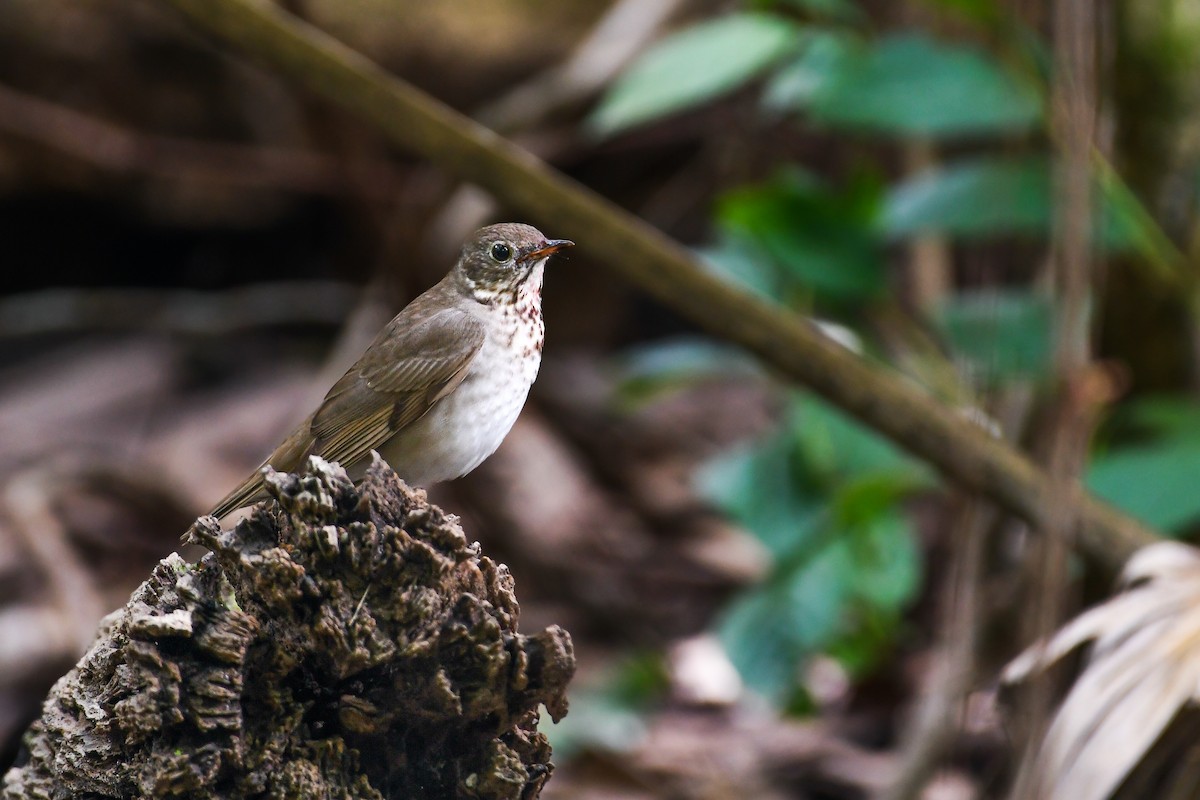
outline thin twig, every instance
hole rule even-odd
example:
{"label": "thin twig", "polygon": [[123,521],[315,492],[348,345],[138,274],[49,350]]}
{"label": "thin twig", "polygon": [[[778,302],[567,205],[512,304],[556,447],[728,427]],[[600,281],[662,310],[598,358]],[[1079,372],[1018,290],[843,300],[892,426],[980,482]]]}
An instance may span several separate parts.
{"label": "thin twig", "polygon": [[178,334],[217,335],[244,329],[297,324],[341,325],[360,291],[349,284],[331,281],[291,281],[248,285],[224,291],[208,291],[132,288],[47,289],[0,299],[0,337],[17,337],[88,331],[151,330]]}
{"label": "thin twig", "polygon": [[[1055,138],[1059,153],[1056,220],[1051,266],[1056,306],[1055,365],[1059,388],[1051,419],[1050,440],[1046,458],[1052,498],[1068,495],[1082,471],[1100,397],[1095,373],[1089,374],[1091,356],[1092,220],[1091,163],[1096,131],[1095,6],[1086,0],[1056,0],[1054,7],[1055,75],[1053,89]],[[1034,579],[1030,588],[1034,613],[1025,616],[1030,630],[1022,632],[1032,640],[1044,640],[1060,624],[1066,601],[1067,544],[1077,526],[1077,509],[1069,503],[1055,503],[1049,523],[1061,536],[1044,538],[1033,546],[1029,566]],[[1034,780],[1052,701],[1052,688],[1047,675],[1030,682],[1020,700],[1029,735],[1011,797],[1016,800],[1033,797]]]}
{"label": "thin twig", "polygon": [[1133,519],[1090,497],[1078,485],[1065,497],[1051,490],[1044,472],[1020,454],[898,376],[860,358],[823,336],[809,321],[762,300],[712,274],[688,249],[591,191],[550,168],[539,159],[388,73],[358,52],[272,6],[240,0],[164,0],[198,26],[250,54],[313,91],[330,98],[378,126],[392,140],[419,153],[458,177],[478,183],[508,206],[537,221],[551,220],[555,231],[575,232],[581,250],[711,333],[745,347],[787,377],[799,381],[938,468],[951,480],[987,495],[1040,530],[1051,530],[1055,504],[1064,502],[1079,510],[1079,544],[1090,556],[1114,569],[1137,549],[1156,540],[1155,534]]}
{"label": "thin twig", "polygon": [[369,582],[367,586],[364,590],[363,593],[346,625],[347,628],[353,625],[359,614],[363,606],[371,588],[371,584]]}
{"label": "thin twig", "polygon": [[297,148],[267,147],[234,143],[222,143],[144,133],[59,105],[0,84],[0,133],[55,148],[102,169],[123,173],[146,174],[173,180],[189,179],[249,186],[265,186],[299,192],[333,194],[364,190],[373,198],[386,198],[393,191],[395,170],[390,163],[378,159],[365,172],[371,179],[350,187],[337,160],[324,154]]}
{"label": "thin twig", "polygon": [[[909,296],[914,307],[925,314],[931,315],[952,291],[953,265],[948,238],[943,234],[926,232],[917,236],[910,242],[908,264]],[[907,171],[912,174],[921,174],[935,168],[938,162],[938,154],[932,142],[927,139],[916,139],[905,144],[903,151]]]}
{"label": "thin twig", "polygon": [[941,613],[943,634],[935,656],[935,662],[927,677],[925,689],[902,739],[903,745],[893,782],[878,796],[879,800],[914,800],[922,796],[922,791],[933,775],[941,758],[958,737],[958,719],[974,676],[980,618],[979,593],[985,551],[986,531],[995,523],[996,515],[972,499],[968,499],[958,527],[962,533],[955,538],[955,560],[944,588]]}
{"label": "thin twig", "polygon": [[63,628],[57,632],[58,637],[69,636],[80,652],[93,640],[95,623],[107,609],[90,573],[68,540],[67,533],[51,507],[52,477],[48,471],[28,471],[10,479],[2,494],[3,510],[47,584],[53,607],[57,610]]}

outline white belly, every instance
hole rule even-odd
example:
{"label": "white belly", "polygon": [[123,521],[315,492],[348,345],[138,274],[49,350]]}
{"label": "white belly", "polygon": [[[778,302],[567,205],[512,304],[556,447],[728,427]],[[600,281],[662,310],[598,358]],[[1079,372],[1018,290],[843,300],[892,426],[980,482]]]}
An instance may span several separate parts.
{"label": "white belly", "polygon": [[[471,471],[497,449],[519,415],[540,365],[540,330],[514,336],[506,324],[502,329],[491,333],[470,366],[467,377],[451,394],[436,403],[427,414],[400,432],[380,448],[380,454],[409,485],[424,486],[458,477]],[[535,332],[538,347],[531,346]]]}

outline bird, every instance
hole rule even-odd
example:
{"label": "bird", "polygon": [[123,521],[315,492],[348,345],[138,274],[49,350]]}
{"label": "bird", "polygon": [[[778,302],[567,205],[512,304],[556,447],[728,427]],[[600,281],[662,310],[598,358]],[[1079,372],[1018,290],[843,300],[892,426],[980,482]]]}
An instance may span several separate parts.
{"label": "bird", "polygon": [[441,281],[409,303],[388,323],[349,370],[330,389],[319,406],[270,454],[260,467],[216,505],[210,513],[218,519],[266,497],[265,470],[296,471],[313,455],[341,465],[354,478],[361,478],[374,449],[407,484],[422,487],[461,476],[473,470],[499,447],[521,410],[539,370],[544,338],[541,298],[545,266],[552,255],[575,244],[571,240],[547,238],[533,226],[517,223],[500,223],[481,228],[465,241],[459,259]]}

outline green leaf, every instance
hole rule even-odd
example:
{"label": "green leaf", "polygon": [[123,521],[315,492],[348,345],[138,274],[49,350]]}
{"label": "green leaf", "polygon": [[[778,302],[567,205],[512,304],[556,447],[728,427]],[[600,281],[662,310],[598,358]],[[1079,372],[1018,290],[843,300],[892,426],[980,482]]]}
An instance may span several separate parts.
{"label": "green leaf", "polygon": [[700,104],[739,87],[799,46],[801,28],[785,18],[765,13],[739,13],[699,24],[668,37],[646,52],[616,81],[588,121],[594,131],[605,135],[651,121]]}
{"label": "green leaf", "polygon": [[611,676],[610,680],[604,688],[604,694],[615,705],[630,708],[644,708],[667,694],[671,686],[669,671],[660,653],[649,651],[626,656]]}
{"label": "green leaf", "polygon": [[772,591],[761,590],[748,593],[733,602],[725,611],[718,625],[718,636],[731,661],[747,685],[780,706],[785,700],[795,683],[797,661],[802,655],[802,649],[795,646],[790,617],[780,612],[784,602]]}
{"label": "green leaf", "polygon": [[1168,440],[1152,445],[1123,448],[1096,459],[1088,469],[1087,484],[1091,490],[1117,507],[1157,529],[1178,534],[1200,521],[1200,492],[1196,490],[1195,470],[1200,461],[1200,443],[1194,439]]}
{"label": "green leaf", "polygon": [[665,695],[670,686],[670,676],[661,654],[647,652],[630,656],[609,669],[601,683],[586,686],[573,689],[571,697],[571,714],[558,723],[540,729],[549,737],[560,756],[588,748],[616,750],[645,735],[644,710]]}
{"label": "green leaf", "polygon": [[796,394],[779,432],[755,446],[721,455],[697,471],[694,479],[698,492],[738,520],[761,539],[778,559],[804,551],[819,532],[833,524],[847,529],[889,510],[911,494],[933,484],[933,475],[925,466],[903,454],[884,438],[826,403],[809,396]]}
{"label": "green leaf", "polygon": [[1132,430],[1133,434],[1161,438],[1200,440],[1200,404],[1190,397],[1169,395],[1139,397],[1126,403],[1120,408],[1115,424]]}
{"label": "green leaf", "polygon": [[913,599],[919,587],[921,572],[921,561],[912,524],[908,518],[894,506],[882,511],[852,530],[849,543],[853,553],[854,569],[852,575],[855,594],[865,602],[868,608],[877,611],[898,612]]}
{"label": "green leaf", "polygon": [[990,158],[967,161],[920,174],[894,187],[886,198],[881,219],[883,230],[892,236],[906,236],[924,233],[940,233],[970,238],[1000,234],[1024,233],[1044,235],[1048,232],[1051,209],[1049,176],[1046,161],[1042,159],[1011,159]]}
{"label": "green leaf", "polygon": [[1186,258],[1161,228],[1153,215],[1125,183],[1108,162],[1100,160],[1096,168],[1096,181],[1104,203],[1104,215],[1101,222],[1103,242],[1112,250],[1136,252],[1142,259],[1141,263],[1154,268],[1156,277],[1174,286],[1191,284],[1191,267]]}
{"label": "green leaf", "polygon": [[1200,493],[1196,492],[1193,478],[1195,465],[1200,462],[1200,405],[1192,397],[1161,395],[1137,398],[1121,407],[1105,427],[1106,433],[1119,441],[1106,452],[1095,456],[1089,468],[1088,484],[1096,493],[1152,526],[1173,533],[1183,533],[1200,523]]}
{"label": "green leaf", "polygon": [[779,704],[783,704],[795,686],[799,667],[808,656],[819,651],[833,639],[845,616],[850,584],[849,549],[836,544],[820,551],[767,586],[747,593],[729,607],[718,625],[718,634],[731,660],[748,685]]}
{"label": "green leaf", "polygon": [[615,362],[619,380],[616,398],[624,408],[631,409],[666,392],[716,377],[743,376],[748,378],[762,375],[761,367],[742,351],[729,345],[698,337],[682,336],[635,346],[625,351]]}
{"label": "green leaf", "polygon": [[833,21],[850,22],[858,22],[864,19],[865,15],[860,7],[851,0],[777,0],[778,4],[790,6],[814,17]]}
{"label": "green leaf", "polygon": [[855,628],[830,644],[827,653],[839,662],[853,680],[857,680],[867,676],[880,667],[887,668],[890,664],[885,660],[893,649],[904,620],[896,613],[861,607],[855,609]]}
{"label": "green leaf", "polygon": [[539,731],[547,735],[560,759],[588,748],[619,751],[646,735],[646,728],[642,713],[616,701],[600,692],[584,690],[573,690],[571,696],[571,713],[556,724],[539,726]]}
{"label": "green leaf", "polygon": [[914,464],[905,468],[882,471],[866,472],[845,482],[832,494],[831,507],[834,521],[840,526],[851,529],[872,524],[881,517],[890,513],[915,492],[934,485],[931,475],[919,470]]}
{"label": "green leaf", "polygon": [[680,336],[631,347],[625,351],[617,361],[622,380],[629,380],[671,377],[679,375],[698,375],[704,377],[735,374],[748,375],[761,374],[761,368],[741,350],[727,344],[696,336]]}
{"label": "green leaf", "polygon": [[768,80],[763,95],[763,103],[766,108],[777,111],[806,107],[828,84],[837,79],[846,67],[846,62],[856,54],[850,38],[842,33],[830,31],[812,31],[806,46],[798,57],[775,72]]}
{"label": "green leaf", "polygon": [[758,537],[777,558],[806,545],[816,533],[824,512],[823,503],[803,486],[792,459],[792,442],[789,436],[774,436],[758,447],[732,452],[710,462],[696,473],[695,480],[699,493],[718,505]]}
{"label": "green leaf", "polygon": [[873,660],[868,645],[878,651],[886,647],[901,611],[914,597],[920,582],[920,556],[909,521],[894,505],[851,527],[830,525],[817,545],[781,562],[780,568],[766,586],[749,591],[731,605],[717,628],[728,654],[748,685],[782,705],[796,688],[796,678],[804,661],[817,652],[843,650],[852,654],[857,668]]}
{"label": "green leaf", "polygon": [[984,51],[969,46],[944,44],[920,34],[904,34],[884,38],[856,58],[842,60],[843,68],[835,80],[824,82],[805,107],[813,119],[832,126],[879,131],[892,134],[945,137],[1022,132],[1038,123],[1042,114],[1042,99],[1034,86],[1015,79]]}
{"label": "green leaf", "polygon": [[835,303],[861,303],[881,295],[886,288],[882,257],[872,226],[878,212],[879,190],[877,184],[861,181],[842,192],[833,191],[802,171],[789,171],[762,185],[745,188],[727,194],[719,204],[718,217],[728,235],[748,241],[769,259],[788,283]]}
{"label": "green leaf", "polygon": [[1048,373],[1051,356],[1053,307],[1047,297],[1022,290],[986,289],[959,293],[950,297],[935,313],[935,322],[956,355],[966,359],[974,366],[977,378],[985,383],[994,384],[1016,379],[1040,379]]}
{"label": "green leaf", "polygon": [[775,557],[776,569],[767,583],[744,594],[730,606],[718,627],[723,643],[747,683],[783,706],[798,690],[796,678],[803,661],[818,651],[841,651],[861,669],[887,647],[903,608],[915,594],[921,577],[920,552],[901,504],[912,492],[932,483],[929,473],[877,435],[822,401],[796,394],[779,434],[755,448],[710,464],[702,481],[707,493],[764,539]]}
{"label": "green leaf", "polygon": [[[880,220],[882,231],[889,236],[909,236],[924,233],[940,233],[967,239],[985,239],[1003,235],[1026,234],[1043,238],[1050,236],[1054,209],[1050,162],[1046,158],[1037,156],[1021,158],[984,158],[962,161],[922,173],[893,187],[885,199]],[[1098,246],[1109,251],[1135,251],[1154,259],[1159,257],[1161,249],[1156,224],[1136,198],[1119,181],[1095,179],[1092,190],[1098,196],[1095,239]]]}
{"label": "green leaf", "polygon": [[939,10],[950,12],[975,23],[986,26],[994,26],[1006,20],[1001,8],[994,0],[924,0],[924,4]]}
{"label": "green leaf", "polygon": [[760,249],[744,238],[722,236],[717,245],[699,251],[699,255],[712,272],[737,284],[766,299],[776,301],[784,290],[784,281],[769,259]]}
{"label": "green leaf", "polygon": [[811,480],[828,486],[869,474],[887,473],[928,479],[929,474],[925,468],[904,454],[884,437],[827,403],[808,395],[796,395],[793,402],[791,430],[796,439],[801,461]]}

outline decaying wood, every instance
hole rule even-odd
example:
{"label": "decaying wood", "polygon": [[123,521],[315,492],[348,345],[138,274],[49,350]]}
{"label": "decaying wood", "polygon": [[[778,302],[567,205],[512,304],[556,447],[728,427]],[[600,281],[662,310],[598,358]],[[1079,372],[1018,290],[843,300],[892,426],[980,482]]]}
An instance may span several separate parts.
{"label": "decaying wood", "polygon": [[162,561],[125,607],[105,618],[97,641],[73,670],[58,681],[26,738],[27,758],[5,777],[4,798],[128,797],[536,798],[551,769],[549,744],[536,728],[540,703],[556,719],[566,713],[565,685],[575,670],[571,639],[557,626],[528,637],[517,632],[518,608],[510,575],[468,543],[459,525],[377,460],[360,488],[353,487],[341,469],[314,458],[302,474],[272,473],[267,480],[274,498],[230,531],[223,531],[211,516],[196,521],[187,537],[212,551],[195,565],[173,554]]}

